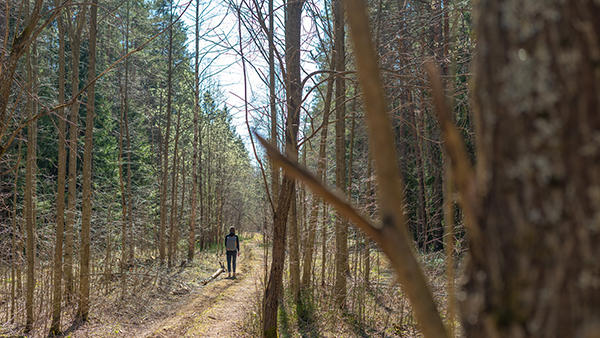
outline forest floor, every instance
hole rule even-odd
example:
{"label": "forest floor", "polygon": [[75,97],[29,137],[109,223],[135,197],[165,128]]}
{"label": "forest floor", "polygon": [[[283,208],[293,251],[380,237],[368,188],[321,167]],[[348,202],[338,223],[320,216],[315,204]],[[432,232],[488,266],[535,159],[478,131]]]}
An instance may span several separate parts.
{"label": "forest floor", "polygon": [[[264,244],[260,235],[240,236],[241,254],[239,258],[237,279],[228,279],[225,272],[204,286],[201,281],[212,275],[219,266],[219,262],[225,263],[225,255],[214,248],[197,253],[193,265],[183,268],[168,269],[142,263],[126,273],[125,279],[116,273],[108,282],[99,275],[95,280],[92,296],[92,306],[88,322],[82,325],[73,322],[75,306],[66,307],[62,321],[65,338],[112,337],[119,338],[216,337],[259,337],[260,315],[264,273]],[[310,298],[300,306],[295,302],[288,289],[283,293],[279,314],[279,329],[281,338],[314,337],[332,338],[337,337],[420,337],[417,324],[410,311],[410,306],[400,287],[393,282],[393,272],[389,262],[374,258],[377,268],[373,273],[373,278],[378,281],[367,291],[360,288],[361,284],[349,277],[350,286],[357,285],[348,291],[352,296],[348,306],[353,310],[345,314],[340,312],[331,295],[322,291],[332,289],[334,280],[332,270],[323,278],[327,287],[315,291],[314,298]],[[428,272],[436,295],[443,304],[444,297],[443,255],[423,256],[424,269]],[[32,338],[45,338],[48,334],[50,313],[39,313],[34,329],[27,337]],[[0,337],[21,337],[22,327],[4,328],[0,326]]]}
{"label": "forest floor", "polygon": [[170,288],[169,295],[155,295],[148,300],[153,304],[144,304],[145,310],[137,311],[122,309],[111,314],[108,308],[98,311],[89,322],[68,333],[67,337],[73,338],[94,337],[133,337],[154,338],[189,337],[252,337],[251,330],[247,325],[251,317],[256,315],[255,305],[258,298],[261,268],[263,264],[263,254],[255,237],[242,242],[241,254],[238,258],[237,279],[228,279],[226,271],[205,286],[199,280],[209,277],[219,266],[214,263],[211,268],[200,264],[184,269],[179,277],[181,288]]}

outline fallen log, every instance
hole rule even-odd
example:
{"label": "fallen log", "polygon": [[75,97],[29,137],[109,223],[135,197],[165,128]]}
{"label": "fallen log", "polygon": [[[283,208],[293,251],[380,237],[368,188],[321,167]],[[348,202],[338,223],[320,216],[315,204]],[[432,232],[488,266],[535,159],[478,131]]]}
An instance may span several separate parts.
{"label": "fallen log", "polygon": [[201,280],[201,282],[204,286],[205,285],[216,278],[222,273],[226,271],[226,270],[222,262],[219,262],[220,266],[211,276],[205,279]]}

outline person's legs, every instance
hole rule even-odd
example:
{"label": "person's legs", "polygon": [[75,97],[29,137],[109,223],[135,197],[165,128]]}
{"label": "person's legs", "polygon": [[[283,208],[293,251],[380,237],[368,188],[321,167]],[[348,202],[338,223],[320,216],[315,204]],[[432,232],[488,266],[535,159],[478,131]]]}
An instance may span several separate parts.
{"label": "person's legs", "polygon": [[232,253],[232,261],[233,275],[235,278],[236,272],[236,266],[237,252],[235,251],[233,252]]}
{"label": "person's legs", "polygon": [[231,276],[231,268],[232,258],[234,261],[233,266],[234,272],[235,274],[235,252],[233,252],[227,251],[227,267],[229,275],[230,278]]}

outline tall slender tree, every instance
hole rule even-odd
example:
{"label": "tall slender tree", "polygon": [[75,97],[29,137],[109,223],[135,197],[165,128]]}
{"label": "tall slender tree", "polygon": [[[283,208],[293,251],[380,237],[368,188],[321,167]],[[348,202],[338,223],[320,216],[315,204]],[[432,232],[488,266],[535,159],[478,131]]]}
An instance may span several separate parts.
{"label": "tall slender tree", "polygon": [[86,124],[84,150],[82,201],[81,249],[80,268],[79,297],[79,305],[77,313],[77,318],[85,323],[88,319],[90,304],[90,238],[92,206],[92,166],[93,134],[95,107],[95,94],[96,58],[97,22],[97,8],[98,0],[92,0],[90,12],[89,50],[88,73],[88,80]]}
{"label": "tall slender tree", "polygon": [[179,226],[176,221],[177,213],[177,202],[178,180],[178,172],[179,154],[178,149],[180,136],[181,114],[181,109],[178,110],[176,129],[175,141],[173,153],[171,188],[171,200],[170,221],[170,225],[169,227],[170,231],[168,243],[168,267],[170,268],[173,266],[176,243],[175,228]]}
{"label": "tall slender tree", "polygon": [[[58,139],[57,188],[56,207],[57,211],[56,218],[56,232],[54,262],[53,313],[50,328],[50,335],[57,335],[61,333],[62,288],[63,252],[65,204],[66,158],[65,138],[66,128],[66,122],[65,109],[60,107],[58,121]],[[62,14],[57,16],[57,23],[59,43],[58,60],[59,64],[58,81],[58,103],[63,104],[65,100],[65,34]],[[54,5],[59,6],[61,0],[56,0]]]}
{"label": "tall slender tree", "polygon": [[[263,302],[263,322],[262,333],[263,337],[277,337],[277,317],[279,298],[282,286],[282,280],[285,257],[286,235],[287,220],[292,197],[295,187],[294,179],[284,174],[273,218],[274,229],[273,234],[273,248],[272,261],[269,278]],[[286,3],[286,25],[285,29],[286,51],[286,83],[287,115],[285,127],[285,138],[287,153],[293,158],[297,158],[297,138],[299,126],[300,109],[302,89],[300,79],[300,45],[301,15],[305,1],[290,1]]]}
{"label": "tall slender tree", "polygon": [[[275,51],[274,34],[275,34],[274,17],[274,0],[269,0],[268,5],[269,29],[268,33],[269,47],[269,85],[270,119],[271,128],[270,135],[273,146],[277,147],[278,143],[277,109],[276,102],[275,64],[275,59],[274,55]],[[277,199],[279,188],[279,179],[280,181],[279,169],[271,162],[271,188],[273,201]]]}
{"label": "tall slender tree", "polygon": [[194,85],[194,114],[193,119],[194,137],[192,146],[193,148],[192,171],[192,182],[190,220],[190,225],[188,241],[188,252],[187,256],[188,264],[192,262],[194,258],[195,246],[195,234],[197,206],[198,176],[197,164],[199,159],[198,146],[199,148],[199,92],[199,62],[199,45],[200,37],[199,33],[200,23],[200,0],[197,0],[196,4],[195,39]]}
{"label": "tall slender tree", "polygon": [[[26,318],[25,332],[29,332],[32,328],[34,323],[34,311],[35,269],[35,232],[37,220],[36,199],[36,193],[37,137],[37,122],[35,121],[28,124],[27,129],[27,147],[25,201],[26,241],[27,273]],[[31,50],[26,53],[27,86],[26,91],[27,98],[26,103],[27,118],[30,119],[37,114],[37,105],[33,102],[37,97],[36,87],[37,79],[36,49],[34,43]],[[29,3],[27,1],[24,7],[26,26],[31,19]]]}
{"label": "tall slender tree", "polygon": [[[160,198],[161,202],[160,209],[159,246],[159,260],[161,265],[163,265],[166,257],[166,232],[167,210],[168,171],[169,163],[168,159],[172,109],[172,96],[173,58],[173,30],[170,26],[168,33],[167,83],[167,94],[166,119],[165,136],[162,143],[163,151],[163,163],[161,185]],[[173,18],[173,9],[171,8],[172,4],[169,4],[169,25],[171,25]]]}
{"label": "tall slender tree", "polygon": [[74,21],[72,19],[72,11],[67,9],[68,18],[67,23],[71,45],[72,66],[71,87],[72,95],[71,99],[76,101],[71,105],[70,114],[70,123],[69,132],[70,136],[69,145],[69,159],[67,217],[65,227],[64,272],[66,283],[66,294],[70,299],[74,293],[73,266],[74,244],[74,226],[76,218],[77,194],[77,175],[78,125],[79,103],[77,99],[79,94],[79,80],[80,48],[83,28],[85,24],[86,12],[87,5],[79,5]]}
{"label": "tall slender tree", "polygon": [[[335,92],[336,96],[336,122],[335,127],[336,141],[335,145],[336,153],[335,157],[336,161],[335,175],[336,179],[336,187],[341,191],[346,191],[346,154],[345,125],[346,111],[345,106],[346,92],[344,76],[339,74],[336,78]],[[347,221],[338,215],[335,229],[336,247],[335,260],[336,258],[335,291],[336,304],[345,308],[346,304],[346,278],[348,271],[348,253],[347,246],[348,226]],[[345,72],[345,40],[344,11],[340,0],[333,0],[332,4],[333,8],[334,26],[334,50],[333,54],[335,67],[336,72]]]}
{"label": "tall slender tree", "polygon": [[[310,284],[312,270],[313,256],[316,234],[317,219],[319,211],[320,199],[316,194],[313,194],[310,215],[308,222],[308,238],[304,253],[304,258],[302,280],[302,288],[307,288]],[[326,94],[323,113],[323,120],[321,128],[318,159],[316,176],[323,181],[326,162],[326,148],[332,96],[334,80],[331,77],[327,84]]]}

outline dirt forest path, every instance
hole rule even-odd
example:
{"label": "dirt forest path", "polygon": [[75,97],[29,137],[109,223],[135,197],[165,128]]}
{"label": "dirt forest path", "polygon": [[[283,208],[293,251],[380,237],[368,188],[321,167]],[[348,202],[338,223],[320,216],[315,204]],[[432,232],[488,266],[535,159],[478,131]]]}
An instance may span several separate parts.
{"label": "dirt forest path", "polygon": [[238,264],[237,279],[227,279],[227,273],[223,273],[213,281],[202,287],[202,291],[197,296],[175,311],[170,316],[152,324],[149,328],[136,334],[137,337],[152,338],[199,337],[207,338],[216,337],[249,337],[248,331],[244,329],[248,316],[254,311],[259,289],[260,275],[262,271],[263,254],[258,245],[257,239],[250,239],[241,246],[241,254],[238,258]]}

